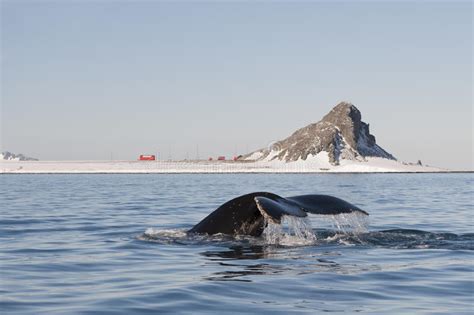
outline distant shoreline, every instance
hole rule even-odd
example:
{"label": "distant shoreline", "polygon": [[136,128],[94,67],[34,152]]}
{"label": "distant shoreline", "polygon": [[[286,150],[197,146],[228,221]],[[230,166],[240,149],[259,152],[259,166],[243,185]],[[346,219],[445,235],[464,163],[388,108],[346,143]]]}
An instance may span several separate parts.
{"label": "distant shoreline", "polygon": [[349,175],[356,175],[394,174],[392,175],[401,174],[465,174],[474,173],[474,171],[455,171],[421,172],[398,172],[389,171],[385,172],[21,172],[23,173],[15,172],[0,172],[0,176],[3,175],[148,175],[152,174],[161,175],[180,175],[187,174],[191,175],[208,174],[220,175],[225,174],[234,174],[238,175],[245,174],[268,174],[273,175],[277,174],[300,175]]}
{"label": "distant shoreline", "polygon": [[451,170],[413,164],[378,158],[372,158],[365,161],[344,161],[340,166],[303,161],[286,163],[279,161],[209,161],[203,160],[195,161],[0,161],[0,174],[383,174],[392,173],[396,174],[443,173],[473,173],[473,170]]}

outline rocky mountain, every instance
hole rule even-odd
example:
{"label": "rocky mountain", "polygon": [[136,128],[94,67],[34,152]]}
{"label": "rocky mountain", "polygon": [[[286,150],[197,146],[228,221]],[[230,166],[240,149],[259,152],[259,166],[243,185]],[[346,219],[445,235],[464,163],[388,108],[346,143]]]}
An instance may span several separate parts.
{"label": "rocky mountain", "polygon": [[375,137],[369,132],[369,125],[361,120],[361,113],[353,104],[346,102],[341,102],[332,109],[321,121],[311,124],[296,131],[290,136],[282,140],[274,142],[267,148],[261,149],[241,157],[242,160],[279,160],[288,162],[302,160],[306,160],[311,156],[315,156],[323,152],[327,152],[329,158],[329,162],[333,165],[339,165],[340,159],[357,160],[364,161],[366,157],[379,157],[387,159],[395,160],[395,157],[376,144]]}
{"label": "rocky mountain", "polygon": [[3,151],[5,152],[0,153],[0,160],[7,160],[26,161],[38,161],[38,159],[34,158],[28,157],[20,153],[21,154],[15,154],[7,151]]}

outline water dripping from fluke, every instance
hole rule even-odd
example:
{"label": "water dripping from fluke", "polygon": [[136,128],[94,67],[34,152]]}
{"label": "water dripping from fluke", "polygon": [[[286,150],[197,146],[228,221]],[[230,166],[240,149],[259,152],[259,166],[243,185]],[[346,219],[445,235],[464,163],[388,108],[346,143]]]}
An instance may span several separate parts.
{"label": "water dripping from fluke", "polygon": [[284,216],[280,225],[279,224],[268,221],[265,229],[263,235],[266,244],[270,244],[291,246],[304,245],[314,245],[317,239],[311,227],[311,223],[307,217],[302,218],[290,216]]}
{"label": "water dripping from fluke", "polygon": [[330,216],[324,216],[324,220],[328,222],[332,227],[332,233],[328,235],[317,233],[313,230],[311,223],[308,217],[283,216],[281,224],[274,223],[270,220],[266,223],[266,227],[263,233],[265,243],[270,244],[288,246],[314,245],[319,242],[339,240],[346,244],[347,236],[350,236],[351,244],[363,243],[363,241],[357,236],[368,232],[369,222],[367,216],[354,213],[349,214],[342,214]]}

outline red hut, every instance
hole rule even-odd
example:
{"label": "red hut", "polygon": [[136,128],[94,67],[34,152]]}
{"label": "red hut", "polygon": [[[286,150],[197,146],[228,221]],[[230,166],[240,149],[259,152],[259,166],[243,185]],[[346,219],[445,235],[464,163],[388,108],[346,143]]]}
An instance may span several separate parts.
{"label": "red hut", "polygon": [[140,161],[152,161],[156,160],[156,159],[155,155],[140,155],[139,158]]}

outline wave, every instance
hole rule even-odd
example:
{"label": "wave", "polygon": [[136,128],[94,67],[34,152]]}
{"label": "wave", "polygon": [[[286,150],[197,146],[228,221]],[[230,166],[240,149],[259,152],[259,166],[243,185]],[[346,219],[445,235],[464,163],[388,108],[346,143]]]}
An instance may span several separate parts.
{"label": "wave", "polygon": [[179,244],[186,245],[209,244],[221,246],[274,246],[287,247],[310,246],[367,246],[400,249],[433,249],[474,250],[474,233],[461,234],[432,232],[419,230],[398,228],[378,231],[368,231],[369,222],[367,216],[352,213],[332,216],[324,216],[325,220],[330,223],[331,229],[313,229],[309,219],[290,216],[283,216],[281,224],[275,224],[270,221],[266,222],[266,227],[261,237],[254,237],[242,235],[232,236],[221,234],[212,235],[198,234],[188,234],[185,229],[158,230],[151,228],[147,229],[138,239],[163,244]]}
{"label": "wave", "polygon": [[179,245],[209,245],[231,247],[248,247],[251,251],[253,246],[275,246],[279,247],[322,246],[328,247],[349,246],[362,246],[379,247],[395,249],[436,249],[459,250],[474,250],[474,233],[458,234],[444,232],[440,233],[401,228],[377,231],[355,232],[327,229],[311,229],[306,222],[289,222],[289,230],[280,225],[269,225],[262,237],[240,236],[231,236],[222,234],[210,235],[187,234],[185,229],[177,229],[159,230],[150,228],[136,238],[140,240],[162,244]]}

